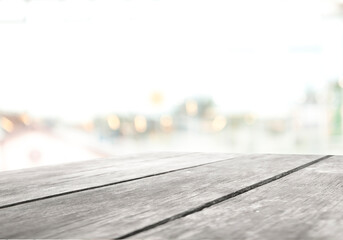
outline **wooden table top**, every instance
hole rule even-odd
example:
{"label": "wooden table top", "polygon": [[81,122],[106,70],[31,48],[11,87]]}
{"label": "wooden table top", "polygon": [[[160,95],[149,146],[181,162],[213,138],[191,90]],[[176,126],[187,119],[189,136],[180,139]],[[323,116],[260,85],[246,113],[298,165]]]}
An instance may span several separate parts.
{"label": "wooden table top", "polygon": [[260,154],[188,153],[170,153],[166,152],[129,155],[90,161],[4,172],[0,172],[0,238],[18,238],[35,239],[39,238],[110,239],[274,239],[343,239],[343,156]]}

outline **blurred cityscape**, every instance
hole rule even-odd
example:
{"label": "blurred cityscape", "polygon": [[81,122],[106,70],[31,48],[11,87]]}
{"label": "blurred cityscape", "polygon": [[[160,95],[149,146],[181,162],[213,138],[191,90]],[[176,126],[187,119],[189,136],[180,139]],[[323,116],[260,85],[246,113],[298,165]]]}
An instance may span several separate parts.
{"label": "blurred cityscape", "polygon": [[[303,100],[290,111],[288,115],[281,117],[261,117],[253,112],[238,114],[225,114],[218,111],[216,104],[212,99],[203,97],[186,99],[182,104],[175,106],[173,110],[167,114],[144,115],[108,113],[90,120],[71,124],[55,119],[44,118],[40,119],[34,118],[26,113],[12,113],[0,112],[0,148],[1,170],[12,169],[73,161],[107,157],[118,154],[129,153],[159,151],[189,151],[282,153],[343,154],[343,79],[335,81],[331,81],[323,92],[316,92],[309,89],[304,95]],[[155,93],[151,99],[152,104],[160,104],[163,99],[162,95]]]}
{"label": "blurred cityscape", "polygon": [[171,1],[157,0],[0,0],[0,171],[108,157],[120,154],[159,151],[190,151],[256,153],[343,154],[343,2],[339,0],[247,0],[241,1],[177,0]]}

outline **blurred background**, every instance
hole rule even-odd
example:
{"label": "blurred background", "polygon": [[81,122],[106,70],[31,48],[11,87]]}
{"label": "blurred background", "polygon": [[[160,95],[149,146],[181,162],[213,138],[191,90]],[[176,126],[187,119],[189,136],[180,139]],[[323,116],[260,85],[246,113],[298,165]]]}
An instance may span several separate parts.
{"label": "blurred background", "polygon": [[0,0],[0,170],[7,170],[107,157],[119,154],[158,151],[190,151],[262,153],[343,154],[343,0],[116,0]]}

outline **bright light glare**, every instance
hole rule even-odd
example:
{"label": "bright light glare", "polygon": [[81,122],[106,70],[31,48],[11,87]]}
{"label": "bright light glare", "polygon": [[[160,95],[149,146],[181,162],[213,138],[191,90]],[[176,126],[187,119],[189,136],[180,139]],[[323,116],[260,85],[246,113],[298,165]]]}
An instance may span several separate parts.
{"label": "bright light glare", "polygon": [[147,129],[147,122],[145,117],[143,116],[136,116],[134,120],[134,124],[136,131],[140,133],[144,133]]}
{"label": "bright light glare", "polygon": [[198,107],[197,103],[193,100],[190,100],[186,102],[186,110],[187,114],[191,116],[195,116],[196,115],[198,111]]}
{"label": "bright light glare", "polygon": [[163,115],[165,116],[161,116],[160,121],[160,123],[163,129],[168,131],[169,129],[170,131],[173,124],[173,120],[171,116],[169,116]]}
{"label": "bright light glare", "polygon": [[214,131],[219,131],[223,130],[227,123],[227,121],[225,117],[221,116],[216,116],[212,123],[212,127]]}
{"label": "bright light glare", "polygon": [[[273,115],[288,112],[301,96],[308,85],[318,89],[329,79],[342,75],[343,56],[341,24],[322,18],[322,2],[317,0],[274,0],[212,1],[206,0],[170,1],[22,1],[0,1],[0,12],[11,20],[25,18],[23,22],[16,24],[0,19],[0,77],[4,90],[0,96],[0,110],[25,111],[38,116],[58,117],[72,121],[88,119],[97,115],[115,111],[117,114],[131,112],[144,115],[154,110],[152,103],[160,106],[159,113],[165,113],[187,98],[204,94],[212,96],[221,112],[232,113],[245,111]],[[20,5],[20,18],[16,12],[16,5]],[[25,99],[24,106],[21,99]]]}
{"label": "bright light glare", "polygon": [[119,117],[115,115],[110,115],[112,116],[108,116],[107,120],[109,127],[113,130],[118,130],[120,126],[120,121]]}
{"label": "bright light glare", "polygon": [[1,120],[1,126],[4,130],[8,132],[12,132],[14,128],[14,124],[9,119],[5,117],[2,117]]}

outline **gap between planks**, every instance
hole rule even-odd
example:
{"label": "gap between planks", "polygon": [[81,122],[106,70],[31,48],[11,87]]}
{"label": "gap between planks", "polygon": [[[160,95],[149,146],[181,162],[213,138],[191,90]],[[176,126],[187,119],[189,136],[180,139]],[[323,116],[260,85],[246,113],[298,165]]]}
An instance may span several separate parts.
{"label": "gap between planks", "polygon": [[213,200],[205,203],[196,207],[180,213],[149,225],[126,234],[114,239],[125,239],[146,231],[148,231],[152,229],[167,223],[187,216],[201,211],[206,208],[210,207],[237,196],[272,182],[289,175],[305,168],[312,165],[329,158],[334,155],[327,155],[322,157],[304,164],[292,169],[281,173],[256,183],[248,186],[239,190],[228,194]]}
{"label": "gap between planks", "polygon": [[24,204],[38,201],[67,195],[91,190],[96,189],[107,187],[124,183],[135,181],[142,179],[158,176],[166,174],[184,170],[189,169],[200,167],[225,161],[231,160],[237,157],[238,156],[234,156],[234,157],[215,161],[187,167],[176,169],[171,170],[158,173],[150,174],[143,176],[114,182],[91,187],[83,188],[75,190],[50,195],[26,200],[0,206],[0,209],[2,209],[16,206]]}

